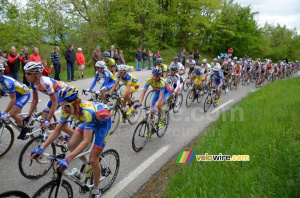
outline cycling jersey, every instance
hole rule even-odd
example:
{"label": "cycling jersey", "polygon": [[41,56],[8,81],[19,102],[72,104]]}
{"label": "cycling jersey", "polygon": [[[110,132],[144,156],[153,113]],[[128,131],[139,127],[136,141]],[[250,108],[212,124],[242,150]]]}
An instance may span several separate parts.
{"label": "cycling jersey", "polygon": [[83,101],[78,105],[80,106],[79,113],[79,117],[73,115],[69,115],[62,110],[61,114],[60,123],[65,124],[67,123],[69,118],[74,118],[75,120],[79,120],[85,123],[80,124],[76,130],[77,131],[81,133],[86,129],[87,130],[93,130],[93,131],[95,135],[95,140],[93,148],[100,150],[103,150],[104,147],[108,136],[108,133],[111,127],[111,118],[110,113],[106,106],[102,104],[97,102],[87,101]]}
{"label": "cycling jersey", "polygon": [[101,61],[104,61],[106,64],[107,67],[115,67],[116,65],[115,60],[113,58],[109,58],[108,61],[109,62],[105,62],[105,60],[104,59]]}
{"label": "cycling jersey", "polygon": [[217,62],[215,63],[216,62],[212,62],[211,65],[212,67],[219,66],[221,65]]}
{"label": "cycling jersey", "polygon": [[211,79],[213,77],[214,78],[213,82],[217,85],[218,85],[221,83],[221,79],[223,83],[224,81],[223,75],[222,71],[220,71],[216,74],[215,75],[214,71],[211,71],[210,75],[209,75]]}
{"label": "cycling jersey", "polygon": [[119,73],[116,78],[117,78],[116,81],[119,82],[121,80],[122,83],[126,85],[129,84],[132,86],[139,85],[138,79],[133,75],[128,73],[127,72],[125,76],[121,78]]}
{"label": "cycling jersey", "polygon": [[240,74],[242,70],[242,66],[241,65],[237,65],[236,64],[235,69],[236,74]]}
{"label": "cycling jersey", "polygon": [[22,109],[28,101],[30,98],[30,93],[29,88],[25,85],[10,77],[3,75],[2,76],[0,79],[0,86],[1,90],[10,94],[16,94],[16,101],[14,105],[15,105]]}
{"label": "cycling jersey", "polygon": [[204,75],[201,71],[195,71],[195,70],[191,73],[192,77],[194,77],[196,79],[200,80],[201,79],[205,76]]}
{"label": "cycling jersey", "polygon": [[178,70],[180,69],[183,70],[184,68],[184,67],[180,62],[176,62],[178,63],[176,64],[175,65],[173,61],[170,66],[170,67],[177,66]]}
{"label": "cycling jersey", "polygon": [[225,66],[227,67],[223,67],[222,69],[224,73],[225,77],[229,72],[230,74],[231,68],[229,66]]}
{"label": "cycling jersey", "polygon": [[157,92],[166,92],[170,90],[169,86],[163,78],[160,78],[160,80],[156,82],[155,82],[153,77],[151,77],[147,79],[144,88],[147,88],[148,89],[150,85],[151,85],[153,89]]}
{"label": "cycling jersey", "polygon": [[100,73],[97,71],[93,82],[90,87],[90,89],[91,91],[94,87],[97,81],[99,81],[102,77],[104,80],[104,81],[100,89],[101,92],[104,88],[107,88],[107,90],[110,90],[114,84],[115,82],[115,76],[108,70],[105,69],[101,72],[103,73]]}
{"label": "cycling jersey", "polygon": [[50,96],[51,96],[59,92],[62,88],[66,87],[66,84],[64,82],[55,80],[49,77],[43,76],[40,78],[40,82],[38,86],[33,83],[30,83],[30,84],[32,88],[33,93],[37,93],[37,91],[39,91]]}
{"label": "cycling jersey", "polygon": [[197,63],[193,60],[191,61],[187,60],[189,61],[186,61],[186,65],[187,63],[189,68],[194,68],[196,64]]}
{"label": "cycling jersey", "polygon": [[181,85],[183,84],[183,80],[179,75],[175,73],[173,76],[170,74],[169,73],[166,77],[166,81],[170,88],[170,90],[174,91],[173,90],[176,92],[181,89],[182,86]]}

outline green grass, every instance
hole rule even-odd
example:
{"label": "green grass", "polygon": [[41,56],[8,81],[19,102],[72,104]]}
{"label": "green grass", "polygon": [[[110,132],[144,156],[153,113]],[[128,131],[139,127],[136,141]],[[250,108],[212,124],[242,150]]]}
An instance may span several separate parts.
{"label": "green grass", "polygon": [[[298,77],[269,84],[250,95],[232,108],[237,110],[233,118],[230,111],[221,115],[219,120],[192,146],[192,150],[197,152],[195,155],[201,155],[207,153],[211,155],[217,155],[220,153],[228,155],[250,155],[250,162],[234,162],[230,161],[216,162],[198,162],[195,157],[191,164],[176,164],[177,168],[177,173],[170,176],[168,185],[165,192],[165,197],[300,197],[300,96],[300,78]],[[239,112],[243,112],[243,116],[239,117]]]}

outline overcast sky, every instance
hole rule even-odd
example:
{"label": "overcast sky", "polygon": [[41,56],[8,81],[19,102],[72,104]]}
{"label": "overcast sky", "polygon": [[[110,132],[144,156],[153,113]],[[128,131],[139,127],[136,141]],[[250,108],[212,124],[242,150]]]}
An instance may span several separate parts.
{"label": "overcast sky", "polygon": [[280,0],[233,0],[243,6],[250,5],[252,6],[252,11],[257,11],[260,13],[256,17],[257,20],[259,25],[262,26],[267,22],[276,26],[278,22],[281,26],[285,24],[287,28],[292,29],[296,28],[299,36],[300,34],[300,0],[284,0],[286,1]]}

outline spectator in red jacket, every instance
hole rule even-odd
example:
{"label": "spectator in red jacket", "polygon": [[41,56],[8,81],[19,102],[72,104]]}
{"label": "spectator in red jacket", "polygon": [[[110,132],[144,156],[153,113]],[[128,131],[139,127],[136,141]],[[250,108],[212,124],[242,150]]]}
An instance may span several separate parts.
{"label": "spectator in red jacket", "polygon": [[11,46],[10,48],[10,52],[12,52],[7,56],[8,62],[9,70],[11,74],[11,77],[18,81],[19,81],[19,72],[18,74],[20,67],[20,62],[24,62],[25,60],[24,55],[17,53],[16,54],[16,50],[15,46]]}
{"label": "spectator in red jacket", "polygon": [[42,62],[41,58],[39,54],[39,51],[37,47],[34,47],[32,51],[32,53],[29,57],[29,62],[34,62],[32,61],[37,62]]}
{"label": "spectator in red jacket", "polygon": [[42,76],[48,76],[48,74],[50,74],[53,68],[53,66],[52,64],[50,68],[47,67],[47,61],[46,60],[42,60],[42,63],[44,67],[43,68]]}
{"label": "spectator in red jacket", "polygon": [[76,55],[76,60],[79,67],[79,79],[82,78],[82,79],[84,78],[83,73],[84,68],[85,70],[85,60],[84,56],[82,52],[82,49],[80,48],[78,48],[78,51]]}

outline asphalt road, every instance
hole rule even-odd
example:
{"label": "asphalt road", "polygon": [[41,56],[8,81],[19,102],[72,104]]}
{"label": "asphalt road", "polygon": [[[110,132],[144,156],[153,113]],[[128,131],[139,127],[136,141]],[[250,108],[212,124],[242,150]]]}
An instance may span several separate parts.
{"label": "asphalt road", "polygon": [[[112,187],[101,197],[131,197],[163,167],[172,158],[179,155],[180,151],[193,140],[201,134],[203,130],[219,118],[220,113],[247,96],[248,93],[256,89],[253,82],[249,85],[241,86],[236,90],[235,88],[227,93],[222,93],[220,106],[215,107],[211,107],[206,114],[203,110],[203,104],[204,100],[199,104],[195,101],[191,107],[187,108],[185,102],[187,92],[183,92],[184,97],[183,106],[178,114],[170,113],[170,125],[165,135],[160,139],[154,134],[145,147],[141,152],[137,153],[133,151],[131,142],[133,133],[136,125],[132,126],[128,124],[124,124],[120,123],[119,127],[115,133],[109,137],[106,149],[113,148],[118,151],[120,158],[120,169],[116,180]],[[52,178],[52,170],[44,177],[38,180],[30,180],[23,177],[18,168],[18,158],[21,151],[27,141],[23,141],[15,139],[14,145],[7,155],[0,159],[0,193],[9,190],[20,190],[26,192],[30,197],[44,184]],[[142,88],[133,95],[138,98],[144,85],[146,78],[150,76],[150,71],[131,72],[139,79]],[[68,83],[68,85],[76,85],[80,90],[89,88],[93,78]],[[48,100],[48,96],[40,93],[39,96],[42,102],[38,104],[38,111],[41,111]],[[0,111],[4,110],[10,100],[7,96],[0,99]],[[74,193],[74,197],[88,197],[88,195],[80,195],[76,184],[72,183]],[[231,109],[233,116],[243,116],[243,109]],[[29,108],[29,104],[24,107],[23,112],[28,112]],[[82,99],[88,99],[88,96],[81,96]],[[80,162],[74,162],[73,165],[77,165]]]}

